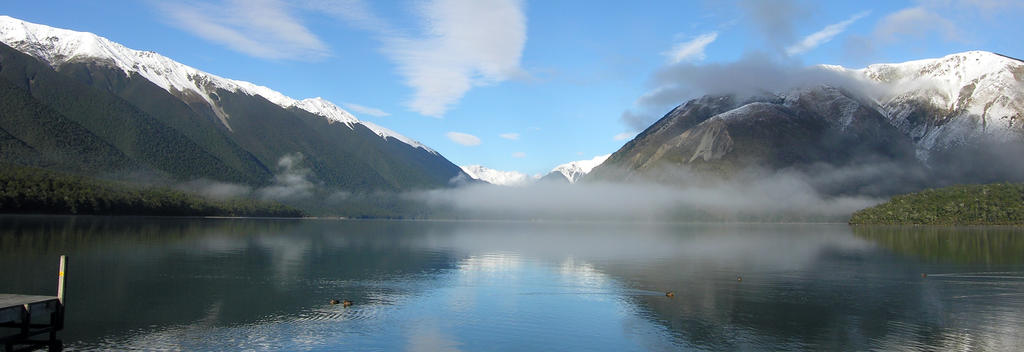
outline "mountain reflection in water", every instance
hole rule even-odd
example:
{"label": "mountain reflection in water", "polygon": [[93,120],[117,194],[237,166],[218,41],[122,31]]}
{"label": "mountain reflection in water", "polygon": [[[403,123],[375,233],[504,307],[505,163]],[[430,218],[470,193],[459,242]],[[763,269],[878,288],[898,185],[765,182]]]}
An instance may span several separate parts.
{"label": "mountain reflection in water", "polygon": [[[133,348],[203,350],[246,349],[328,350],[552,350],[806,349],[1011,350],[1024,344],[1024,266],[1021,231],[1004,228],[941,229],[849,227],[845,225],[733,225],[574,223],[359,221],[63,217],[0,217],[0,268],[1,292],[52,294],[54,270],[58,254],[70,255],[68,327],[61,335],[75,350]],[[329,305],[329,299],[350,299],[354,306]]]}

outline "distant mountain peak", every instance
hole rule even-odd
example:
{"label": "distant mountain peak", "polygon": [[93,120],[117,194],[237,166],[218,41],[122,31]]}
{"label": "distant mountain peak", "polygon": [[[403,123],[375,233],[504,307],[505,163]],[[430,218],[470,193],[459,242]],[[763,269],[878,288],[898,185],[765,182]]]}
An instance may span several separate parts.
{"label": "distant mountain peak", "polygon": [[399,141],[435,154],[437,152],[416,141],[376,124],[360,121],[350,113],[321,97],[297,100],[264,86],[245,81],[229,79],[205,72],[178,62],[152,51],[134,50],[92,33],[67,30],[29,22],[7,16],[0,16],[0,41],[18,50],[42,60],[55,68],[69,62],[90,60],[110,65],[124,71],[126,75],[138,74],[172,94],[193,95],[202,99],[211,107],[226,128],[231,129],[230,118],[219,106],[214,97],[217,89],[243,93],[253,96],[259,96],[279,106],[286,108],[295,107],[332,121],[340,122],[353,129],[356,123],[365,126],[383,138],[391,137]]}
{"label": "distant mountain peak", "polygon": [[468,175],[475,179],[487,182],[492,184],[506,186],[519,186],[527,184],[532,180],[528,175],[514,171],[505,171],[497,170],[478,165],[459,166]]}
{"label": "distant mountain peak", "polygon": [[552,169],[550,173],[559,173],[567,179],[571,183],[575,183],[580,180],[583,176],[587,174],[596,167],[604,162],[611,154],[597,156],[591,159],[574,161],[559,165]]}

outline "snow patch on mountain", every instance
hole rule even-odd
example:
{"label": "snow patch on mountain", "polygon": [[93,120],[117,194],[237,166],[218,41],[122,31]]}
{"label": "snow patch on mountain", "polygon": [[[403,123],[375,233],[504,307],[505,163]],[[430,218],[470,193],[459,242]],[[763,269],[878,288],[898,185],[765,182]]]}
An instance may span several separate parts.
{"label": "snow patch on mountain", "polygon": [[420,148],[437,155],[437,152],[416,141],[378,125],[358,120],[355,116],[323,98],[297,100],[266,87],[247,82],[220,77],[180,63],[151,51],[134,50],[92,33],[61,29],[28,22],[7,16],[0,16],[0,41],[18,50],[46,62],[54,68],[66,63],[80,61],[93,61],[121,69],[126,75],[137,74],[175,95],[200,97],[210,105],[224,126],[230,130],[229,116],[220,108],[215,99],[217,89],[242,93],[252,96],[259,96],[283,108],[295,107],[332,121],[340,122],[353,129],[356,124],[361,124],[383,138],[391,137],[416,148]]}
{"label": "snow patch on mountain", "polygon": [[[878,101],[885,114],[898,129],[915,140],[918,146],[919,157],[926,161],[929,152],[980,139],[999,141],[1020,140],[1024,134],[1024,62],[994,53],[982,51],[968,51],[939,58],[887,64],[874,64],[862,69],[848,71],[882,84],[889,90]],[[922,123],[920,114],[922,105],[928,106],[929,119]]]}
{"label": "snow patch on mountain", "polygon": [[359,124],[369,129],[379,136],[385,139],[389,137],[414,147],[423,149],[438,156],[438,152],[417,141],[407,137],[394,131],[371,122],[358,120],[355,116],[331,102],[319,97],[306,99],[296,102],[294,106],[319,116],[324,117],[332,121],[343,123],[352,129],[354,124]]}
{"label": "snow patch on mountain", "polygon": [[350,113],[342,109],[330,102],[320,97],[309,98],[298,101],[293,105],[301,109],[318,115],[326,118],[330,120],[342,123],[352,128],[354,124],[361,123],[358,119]]}
{"label": "snow patch on mountain", "polygon": [[568,163],[559,165],[550,171],[553,173],[557,172],[563,175],[571,183],[575,183],[592,170],[606,160],[612,154],[607,154],[605,155],[600,155],[588,160],[573,161]]}
{"label": "snow patch on mountain", "polygon": [[358,122],[375,133],[379,136],[386,139],[389,137],[394,138],[402,142],[411,146],[423,149],[435,155],[439,155],[439,153],[423,144],[417,141],[407,137],[394,131],[371,122],[365,121]]}
{"label": "snow patch on mountain", "polygon": [[514,171],[504,171],[492,169],[479,165],[459,166],[463,171],[475,179],[484,181],[492,184],[506,186],[520,186],[525,185],[533,180],[528,175]]}

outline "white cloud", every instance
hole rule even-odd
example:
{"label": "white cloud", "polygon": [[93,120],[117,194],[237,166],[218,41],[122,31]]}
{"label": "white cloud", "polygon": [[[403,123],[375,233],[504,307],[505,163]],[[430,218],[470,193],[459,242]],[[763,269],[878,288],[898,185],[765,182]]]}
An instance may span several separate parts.
{"label": "white cloud", "polygon": [[522,152],[516,152],[512,154],[512,157],[517,158],[524,158],[526,157],[526,153]]}
{"label": "white cloud", "polygon": [[875,30],[875,37],[882,41],[895,41],[905,37],[922,38],[932,33],[936,33],[942,36],[947,40],[954,40],[959,38],[959,31],[953,22],[930,10],[923,7],[913,7],[898,11],[886,16],[880,21]]}
{"label": "white cloud", "polygon": [[449,132],[445,134],[447,138],[456,143],[465,146],[475,146],[481,144],[481,140],[477,137],[473,135],[459,132]]}
{"label": "white cloud", "polygon": [[396,63],[399,74],[405,78],[405,84],[414,90],[412,98],[407,103],[412,110],[427,116],[441,117],[473,87],[494,84],[523,74],[520,62],[526,39],[526,18],[521,1],[515,0],[433,0],[417,8],[425,24],[420,37],[392,36],[385,37],[384,52]]}
{"label": "white cloud", "polygon": [[669,51],[663,54],[669,57],[669,62],[673,64],[685,61],[695,60],[699,61],[705,59],[705,48],[717,39],[718,33],[716,32],[711,32],[700,35],[689,41],[677,44]]}
{"label": "white cloud", "polygon": [[362,0],[296,0],[304,8],[329,15],[353,27],[371,32],[382,42],[382,50],[395,65],[405,84],[413,89],[412,98],[405,103],[411,110],[427,116],[441,117],[473,87],[495,84],[519,76],[527,76],[520,63],[526,39],[526,19],[522,0],[430,0],[412,7],[412,12],[420,18],[421,27],[418,34],[411,34],[404,29],[411,26],[393,26],[385,19],[374,14],[368,3]]}
{"label": "white cloud", "polygon": [[628,132],[624,132],[622,133],[617,134],[612,138],[616,141],[620,141],[630,139],[634,137],[636,133]]}
{"label": "white cloud", "polygon": [[353,103],[349,103],[345,102],[347,103],[342,103],[345,109],[353,111],[360,114],[373,116],[376,117],[381,117],[390,116],[391,114],[377,108],[369,107]]}
{"label": "white cloud", "polygon": [[853,91],[869,93],[874,91],[876,87],[849,74],[817,66],[803,66],[798,61],[777,59],[772,55],[762,52],[748,52],[740,59],[734,62],[701,64],[684,63],[663,66],[652,74],[649,80],[653,88],[634,102],[642,113],[634,113],[632,109],[623,112],[621,120],[635,131],[640,131],[646,128],[668,109],[688,100],[705,95],[734,94],[741,100],[751,96],[761,95],[765,92],[782,91],[812,85],[825,84]]}
{"label": "white cloud", "polygon": [[504,139],[511,140],[518,140],[520,135],[518,134],[520,133],[503,133],[498,136]]}
{"label": "white cloud", "polygon": [[291,14],[288,5],[278,0],[229,0],[218,3],[206,3],[191,1],[167,2],[158,3],[157,7],[167,17],[165,22],[202,38],[225,46],[232,50],[256,57],[268,59],[317,60],[329,56],[329,49],[322,41],[305,27],[302,22]]}
{"label": "white cloud", "polygon": [[827,26],[821,30],[805,37],[802,41],[786,48],[787,55],[797,55],[808,51],[828,42],[836,36],[846,30],[847,27],[862,18],[870,14],[870,11],[866,11],[854,15],[844,21],[832,24]]}

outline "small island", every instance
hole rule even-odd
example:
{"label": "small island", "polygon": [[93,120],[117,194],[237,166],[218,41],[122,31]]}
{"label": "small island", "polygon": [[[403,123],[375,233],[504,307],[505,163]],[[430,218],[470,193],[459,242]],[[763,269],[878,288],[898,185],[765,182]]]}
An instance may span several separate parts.
{"label": "small island", "polygon": [[887,202],[855,212],[848,223],[855,225],[869,224],[892,225],[1024,225],[1024,184],[1016,183],[999,183],[979,185],[958,185],[935,189],[929,189],[919,192],[896,196]]}

